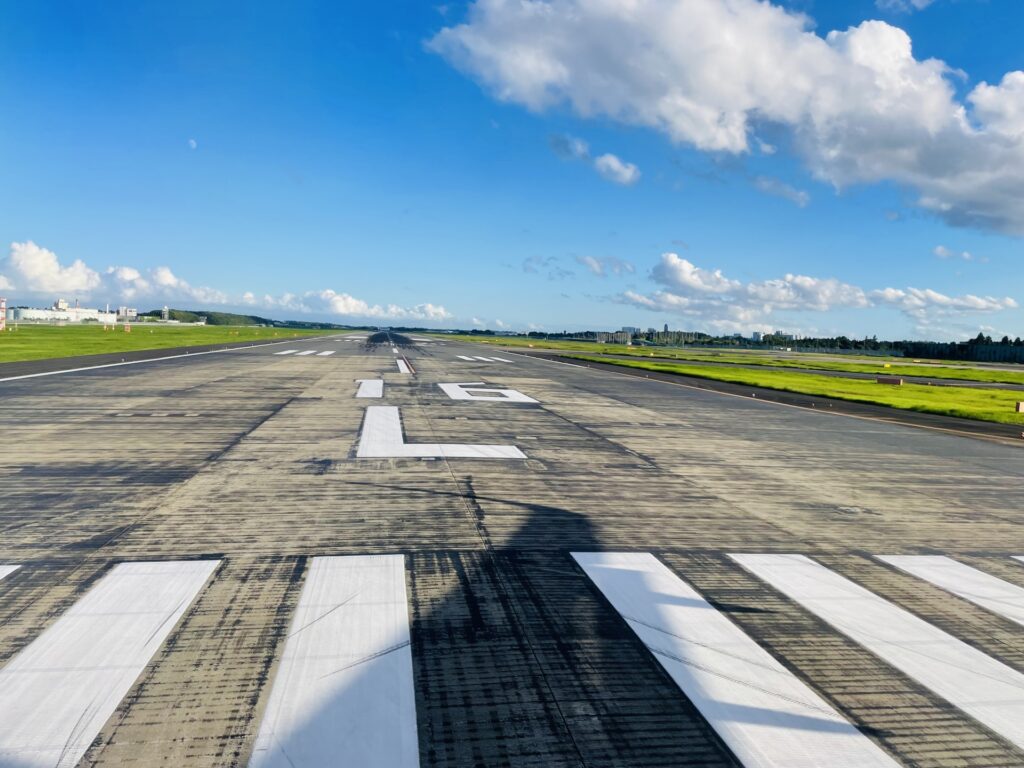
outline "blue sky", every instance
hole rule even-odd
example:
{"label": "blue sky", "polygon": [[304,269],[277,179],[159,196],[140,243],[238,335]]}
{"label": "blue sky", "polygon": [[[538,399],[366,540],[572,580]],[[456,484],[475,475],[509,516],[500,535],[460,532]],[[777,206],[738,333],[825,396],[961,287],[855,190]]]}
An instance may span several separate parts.
{"label": "blue sky", "polygon": [[0,290],[13,302],[41,305],[60,295],[92,303],[244,310],[270,316],[393,324],[557,330],[635,325],[745,333],[776,328],[803,333],[958,338],[978,333],[1024,335],[1021,247],[1024,234],[1024,79],[1023,6],[1015,0],[806,0],[771,4],[748,0],[551,0],[547,2],[210,3],[4,2],[0,20],[0,239]]}

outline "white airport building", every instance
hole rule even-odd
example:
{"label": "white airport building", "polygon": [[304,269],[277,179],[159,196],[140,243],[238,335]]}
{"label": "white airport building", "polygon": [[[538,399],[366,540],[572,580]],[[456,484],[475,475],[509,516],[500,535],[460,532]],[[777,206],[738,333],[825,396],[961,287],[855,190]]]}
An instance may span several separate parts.
{"label": "white airport building", "polygon": [[98,309],[84,308],[77,306],[71,307],[65,299],[58,299],[50,308],[35,308],[15,307],[7,310],[6,317],[8,322],[52,323],[64,322],[69,323],[94,322],[113,325],[117,323],[117,313]]}

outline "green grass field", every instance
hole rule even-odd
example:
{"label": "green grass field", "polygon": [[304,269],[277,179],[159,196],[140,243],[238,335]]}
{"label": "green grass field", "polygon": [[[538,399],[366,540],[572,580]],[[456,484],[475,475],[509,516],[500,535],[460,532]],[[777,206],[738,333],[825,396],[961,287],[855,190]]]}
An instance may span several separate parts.
{"label": "green grass field", "polygon": [[810,373],[753,370],[726,366],[718,367],[700,366],[645,360],[616,360],[598,356],[571,354],[571,358],[646,370],[665,372],[791,392],[887,406],[894,408],[1009,424],[1024,424],[1024,414],[1015,413],[1015,403],[1024,399],[1024,392],[995,389],[977,389],[949,386],[935,387],[924,385],[905,384],[901,386],[884,385],[869,381],[832,377]]}
{"label": "green grass field", "polygon": [[9,324],[9,330],[0,334],[0,362],[23,361],[129,351],[186,347],[233,342],[261,342],[320,335],[326,332],[274,328],[215,326],[149,326],[140,323],[132,326],[131,333],[125,333],[122,326],[107,332],[100,325],[57,326],[19,324],[17,331]]}
{"label": "green grass field", "polygon": [[730,365],[753,365],[794,369],[906,376],[924,376],[936,379],[1018,384],[1024,384],[1024,370],[1019,372],[987,368],[964,363],[961,367],[944,366],[930,361],[928,365],[907,365],[904,358],[851,356],[856,362],[841,362],[811,353],[802,354],[799,359],[778,356],[767,350],[729,350],[721,352],[707,349],[688,350],[659,347],[637,347],[624,345],[503,338],[484,338],[473,336],[458,336],[459,340],[513,347],[529,347],[575,351],[590,353],[626,355],[634,357],[689,361]]}

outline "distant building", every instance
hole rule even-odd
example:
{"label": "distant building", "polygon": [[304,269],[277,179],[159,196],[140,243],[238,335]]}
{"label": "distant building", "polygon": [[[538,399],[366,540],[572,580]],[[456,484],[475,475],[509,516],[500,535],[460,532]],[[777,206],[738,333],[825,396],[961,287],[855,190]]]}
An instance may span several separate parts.
{"label": "distant building", "polygon": [[624,330],[616,332],[597,332],[597,341],[600,343],[614,343],[630,345],[632,342],[632,333]]}
{"label": "distant building", "polygon": [[624,326],[620,329],[622,333],[627,333],[631,335],[637,334],[641,333],[641,328],[637,327],[628,326]]}
{"label": "distant building", "polygon": [[762,332],[756,331],[751,334],[751,340],[755,343],[761,343],[763,338]]}
{"label": "distant building", "polygon": [[136,308],[124,307],[119,307],[117,311],[117,317],[120,322],[136,320],[138,317],[138,312]]}
{"label": "distant building", "polygon": [[20,322],[68,322],[72,323],[89,322],[96,322],[106,324],[114,324],[118,321],[116,314],[98,309],[84,308],[78,306],[70,307],[68,302],[63,298],[55,300],[51,308],[34,308],[16,307],[10,311],[8,320]]}
{"label": "distant building", "polygon": [[669,331],[669,327],[668,323],[665,323],[664,326],[663,332],[666,333],[670,332]]}
{"label": "distant building", "polygon": [[165,305],[161,312],[161,320],[167,322],[170,318],[170,312],[169,307]]}

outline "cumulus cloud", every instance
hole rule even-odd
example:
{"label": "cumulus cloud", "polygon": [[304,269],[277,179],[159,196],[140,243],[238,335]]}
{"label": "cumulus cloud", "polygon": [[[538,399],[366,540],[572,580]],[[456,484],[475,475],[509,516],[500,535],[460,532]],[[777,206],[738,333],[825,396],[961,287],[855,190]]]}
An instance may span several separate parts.
{"label": "cumulus cloud", "polygon": [[391,304],[372,304],[348,294],[330,289],[297,293],[258,296],[249,290],[236,297],[216,288],[194,285],[177,275],[168,266],[159,266],[144,272],[130,266],[111,266],[101,273],[89,268],[83,261],[77,260],[64,267],[53,252],[28,241],[23,243],[12,243],[9,257],[0,262],[0,289],[45,295],[80,294],[127,301],[187,301],[201,307],[218,306],[244,306],[361,318],[436,321],[449,319],[453,316],[440,304],[424,303],[408,307]]}
{"label": "cumulus cloud", "polygon": [[622,160],[616,155],[609,153],[605,153],[596,157],[591,156],[589,145],[581,139],[566,135],[554,135],[549,138],[549,144],[555,153],[564,159],[582,161],[592,166],[597,173],[607,180],[626,186],[634,185],[639,179],[642,174],[636,165]]}
{"label": "cumulus cloud", "polygon": [[55,253],[31,241],[11,243],[9,255],[5,263],[0,266],[9,289],[12,288],[30,293],[87,293],[101,285],[101,276],[79,259],[66,266],[60,263]]}
{"label": "cumulus cloud", "polygon": [[1024,234],[1024,72],[1009,72],[999,84],[980,83],[961,102],[950,80],[961,75],[939,59],[915,59],[909,35],[899,28],[877,19],[820,36],[807,16],[761,0],[516,0],[475,0],[462,24],[445,27],[427,45],[500,98],[538,112],[564,104],[584,118],[607,118],[660,131],[674,141],[708,151],[739,154],[761,145],[756,132],[766,124],[788,128],[795,147],[814,176],[836,186],[891,181],[917,191],[919,205],[951,223]]}
{"label": "cumulus cloud", "polygon": [[631,274],[635,272],[635,268],[633,264],[627,261],[612,257],[575,256],[575,261],[585,267],[593,274],[597,276],[604,277],[610,274],[619,275],[627,273]]}
{"label": "cumulus cloud", "polygon": [[824,312],[842,308],[861,309],[875,307],[896,308],[920,324],[937,318],[979,313],[990,313],[1016,308],[1017,304],[1012,298],[970,295],[949,296],[930,289],[906,288],[886,288],[870,291],[836,279],[794,274],[787,274],[780,278],[745,283],[725,276],[721,270],[705,270],[674,253],[665,253],[652,271],[651,278],[662,287],[649,294],[627,291],[616,297],[618,301],[651,310],[697,318],[708,326],[722,332],[733,332],[767,327],[774,313],[780,310],[814,312]]}
{"label": "cumulus cloud", "polygon": [[766,194],[787,199],[802,209],[810,203],[810,195],[806,191],[798,189],[776,178],[764,176],[754,177],[753,184],[758,190]]}
{"label": "cumulus cloud", "polygon": [[635,164],[623,161],[615,155],[610,153],[605,153],[595,158],[593,163],[596,171],[604,178],[618,184],[626,186],[635,184],[639,180],[641,173]]}

